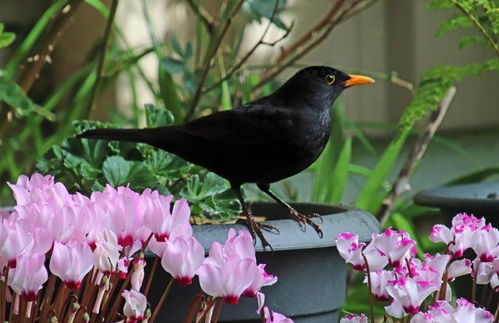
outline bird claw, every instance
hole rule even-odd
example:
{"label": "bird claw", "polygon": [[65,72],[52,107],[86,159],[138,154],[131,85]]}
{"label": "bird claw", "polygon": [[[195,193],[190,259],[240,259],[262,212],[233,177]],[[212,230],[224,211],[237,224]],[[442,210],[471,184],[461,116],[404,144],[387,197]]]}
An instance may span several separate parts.
{"label": "bird claw", "polygon": [[313,218],[318,218],[322,221],[320,222],[323,223],[323,219],[322,218],[319,214],[315,213],[314,213],[310,215],[304,215],[292,208],[290,208],[289,211],[289,216],[293,219],[299,223],[300,227],[304,231],[306,230],[306,226],[307,224],[311,226],[316,231],[320,238],[323,238],[323,233],[319,225],[312,221]]}
{"label": "bird claw", "polygon": [[263,234],[262,229],[269,232],[273,232],[276,234],[280,234],[279,230],[273,226],[268,224],[257,222],[254,219],[250,214],[246,214],[246,219],[240,219],[236,222],[241,222],[248,227],[249,231],[253,239],[255,245],[257,236],[260,239],[264,249],[268,246],[273,252],[271,244],[267,240]]}

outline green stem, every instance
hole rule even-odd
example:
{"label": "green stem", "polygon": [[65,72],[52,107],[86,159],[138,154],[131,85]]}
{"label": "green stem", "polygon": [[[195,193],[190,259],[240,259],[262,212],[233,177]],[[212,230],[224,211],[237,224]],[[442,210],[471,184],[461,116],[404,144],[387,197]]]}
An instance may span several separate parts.
{"label": "green stem", "polygon": [[96,78],[90,93],[89,101],[87,111],[88,115],[92,110],[96,95],[99,84],[102,77],[102,72],[105,60],[107,50],[107,46],[110,36],[111,31],[119,0],[113,0],[111,6],[110,13],[106,23],[103,41],[101,52],[97,66],[96,74]]}
{"label": "green stem", "polygon": [[375,323],[374,312],[372,288],[372,284],[369,266],[367,259],[367,258],[362,252],[362,256],[365,262],[367,275],[368,281],[369,298],[370,318],[369,318],[371,323]]}
{"label": "green stem", "polygon": [[233,18],[237,13],[242,6],[245,0],[239,0],[234,10],[230,13],[223,26],[211,49],[207,52],[205,57],[204,64],[201,76],[195,93],[192,100],[185,118],[185,121],[189,121],[193,116],[197,105],[200,99],[203,92],[203,86],[206,80],[209,71],[211,66],[212,60],[215,56],[222,43],[222,41],[228,30]]}

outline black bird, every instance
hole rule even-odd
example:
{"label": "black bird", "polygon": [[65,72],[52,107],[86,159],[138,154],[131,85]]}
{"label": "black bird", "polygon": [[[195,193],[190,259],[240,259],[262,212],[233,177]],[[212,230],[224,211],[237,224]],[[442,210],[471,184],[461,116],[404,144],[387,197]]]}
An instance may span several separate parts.
{"label": "black bird", "polygon": [[241,185],[245,183],[256,183],[258,188],[289,210],[289,216],[303,225],[311,225],[322,238],[322,232],[319,226],[310,219],[320,215],[303,215],[270,191],[270,184],[294,175],[305,169],[317,159],[327,144],[331,130],[330,108],[335,100],[346,87],[375,82],[370,77],[356,75],[350,75],[330,67],[320,66],[312,66],[299,71],[272,94],[228,111],[217,112],[181,125],[142,129],[95,129],[84,132],[78,137],[87,138],[125,141],[146,143],[175,154],[188,161],[202,166],[228,180],[242,206],[250,232],[259,236],[264,246],[270,246],[260,229],[272,230],[276,228],[255,221],[246,206],[241,191]]}

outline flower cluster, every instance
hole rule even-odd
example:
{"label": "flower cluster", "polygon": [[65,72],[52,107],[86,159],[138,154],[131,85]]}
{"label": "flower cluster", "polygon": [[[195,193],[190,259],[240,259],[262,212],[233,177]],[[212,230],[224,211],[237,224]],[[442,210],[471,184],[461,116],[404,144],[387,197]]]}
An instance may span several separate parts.
{"label": "flower cluster", "polygon": [[[264,265],[257,265],[252,238],[247,231],[230,230],[225,245],[214,242],[206,259],[204,248],[194,236],[189,222],[190,210],[187,201],[183,199],[173,201],[172,196],[163,196],[156,191],[148,189],[139,194],[126,187],[115,188],[108,186],[101,192],[95,192],[88,197],[78,193],[70,194],[63,184],[54,181],[53,177],[34,174],[29,178],[21,175],[16,184],[9,184],[14,193],[17,204],[11,214],[3,214],[0,226],[0,266],[4,280],[13,292],[13,304],[11,308],[14,314],[28,317],[41,305],[38,296],[40,290],[45,287],[44,296],[52,295],[57,277],[62,281],[61,290],[56,297],[42,300],[53,310],[40,309],[40,321],[47,322],[55,317],[61,322],[65,316],[71,322],[99,316],[107,321],[115,322],[121,320],[116,313],[124,298],[123,320],[128,323],[141,321],[155,316],[148,307],[146,296],[150,283],[143,285],[146,263],[144,255],[146,246],[159,257],[162,266],[180,285],[191,285],[194,276],[198,275],[202,290],[214,300],[221,297],[225,303],[236,304],[241,296],[255,297],[261,295],[260,288],[276,283],[277,278],[267,273]],[[70,293],[72,305],[67,314],[64,309]],[[122,286],[122,298],[115,294],[120,290],[117,285]],[[0,303],[0,314],[3,321],[4,311]],[[20,309],[26,309],[26,313],[19,313]]]}
{"label": "flower cluster", "polygon": [[[389,305],[385,306],[386,313],[395,318],[402,318],[412,315],[411,322],[493,322],[494,318],[487,310],[475,306],[464,299],[458,299],[455,311],[448,302],[452,299],[450,284],[458,276],[471,274],[475,284],[490,284],[494,291],[499,283],[498,277],[499,269],[499,230],[485,223],[485,219],[462,213],[454,217],[451,228],[441,225],[435,225],[429,238],[434,242],[443,242],[447,245],[445,254],[424,255],[423,259],[416,258],[416,242],[410,238],[407,232],[395,231],[390,228],[379,234],[373,234],[371,242],[367,245],[358,241],[358,236],[347,232],[339,235],[336,240],[338,250],[341,256],[357,270],[366,272],[365,282],[374,298],[380,301],[388,301]],[[365,316],[350,315],[345,317],[341,322],[365,322]],[[421,312],[421,306],[432,295],[433,305],[425,312]],[[473,250],[476,255],[474,259],[462,258],[467,249]],[[475,317],[471,321],[463,318]]]}

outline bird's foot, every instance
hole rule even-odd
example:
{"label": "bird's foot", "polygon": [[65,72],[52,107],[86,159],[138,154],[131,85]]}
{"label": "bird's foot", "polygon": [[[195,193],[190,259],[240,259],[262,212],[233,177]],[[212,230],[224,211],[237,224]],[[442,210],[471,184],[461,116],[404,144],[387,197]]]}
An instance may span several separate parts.
{"label": "bird's foot", "polygon": [[307,224],[314,228],[314,229],[315,230],[321,239],[323,237],[323,233],[319,225],[312,221],[313,218],[317,218],[321,220],[321,224],[323,221],[322,216],[316,213],[314,213],[310,215],[304,215],[300,213],[293,208],[289,208],[289,216],[300,224],[304,231],[305,230]]}
{"label": "bird's foot", "polygon": [[265,237],[262,231],[263,230],[270,232],[273,232],[279,235],[280,231],[278,229],[271,225],[255,221],[252,215],[248,213],[249,214],[244,214],[246,218],[244,219],[240,219],[236,222],[241,222],[248,227],[249,231],[253,238],[255,244],[257,236],[261,241],[264,248],[269,247],[272,251],[273,249],[272,247]]}

